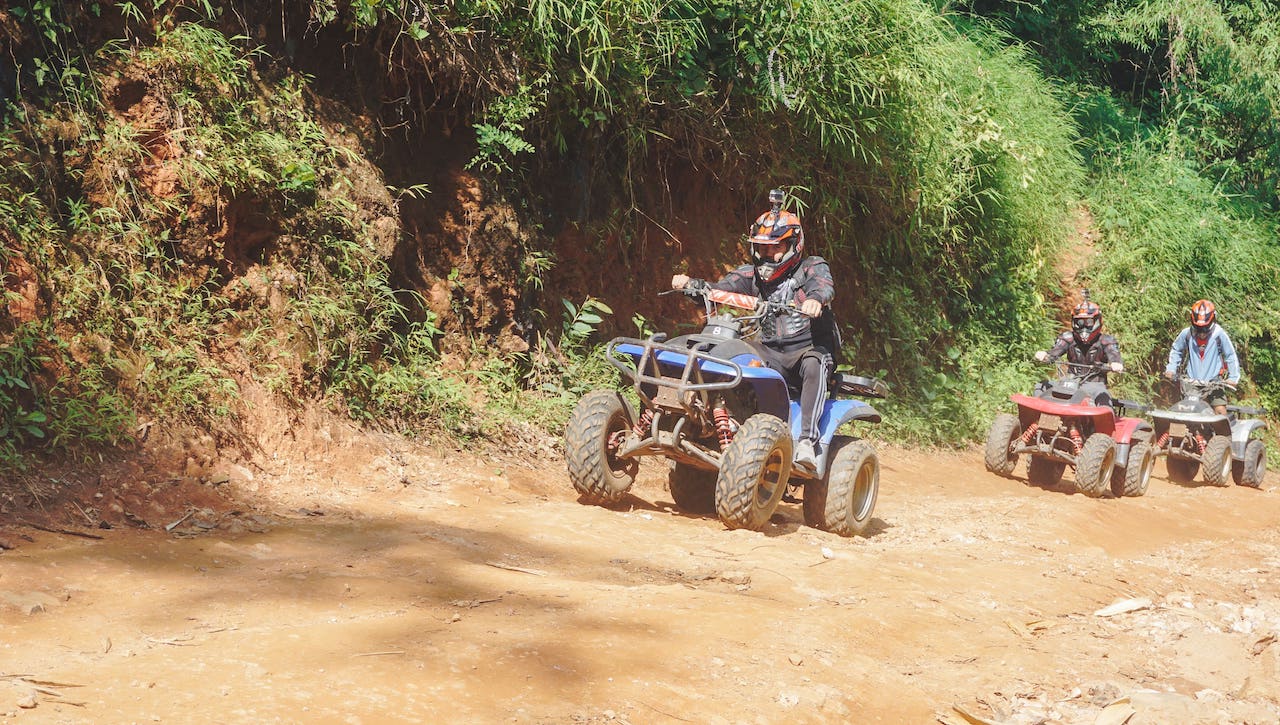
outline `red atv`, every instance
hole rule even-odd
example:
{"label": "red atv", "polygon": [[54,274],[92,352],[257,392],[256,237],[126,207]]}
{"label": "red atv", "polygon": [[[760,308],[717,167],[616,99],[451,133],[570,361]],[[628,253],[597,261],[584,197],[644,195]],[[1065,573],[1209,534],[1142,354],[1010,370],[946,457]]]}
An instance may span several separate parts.
{"label": "red atv", "polygon": [[1151,407],[1130,401],[1112,399],[1105,386],[1107,366],[1061,362],[1057,381],[1040,383],[1032,395],[1013,394],[1009,397],[1018,407],[1018,414],[997,414],[988,434],[985,450],[986,470],[1011,478],[1022,453],[1029,456],[1028,481],[1035,486],[1057,486],[1068,464],[1075,469],[1076,489],[1087,496],[1098,498],[1109,492],[1116,496],[1141,496],[1146,492],[1155,459],[1151,446],[1152,426],[1143,419],[1123,416],[1126,410],[1145,411]]}

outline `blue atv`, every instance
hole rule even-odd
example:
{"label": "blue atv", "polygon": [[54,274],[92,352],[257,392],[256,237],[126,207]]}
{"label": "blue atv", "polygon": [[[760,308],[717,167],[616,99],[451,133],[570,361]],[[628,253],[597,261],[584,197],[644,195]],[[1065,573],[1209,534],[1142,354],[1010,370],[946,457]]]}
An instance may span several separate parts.
{"label": "blue atv", "polygon": [[[803,487],[803,513],[806,524],[844,536],[860,535],[870,522],[878,493],[879,469],[876,453],[866,441],[835,433],[848,421],[880,422],[881,415],[863,400],[828,399],[820,420],[821,438],[815,471],[793,466],[793,450],[800,432],[800,408],[780,373],[766,366],[754,338],[760,320],[768,314],[800,314],[796,308],[701,286],[680,291],[703,299],[707,321],[701,332],[669,339],[661,332],[644,339],[619,337],[607,344],[606,357],[632,385],[641,407],[638,411],[619,391],[595,390],[580,400],[567,426],[565,441],[568,473],[583,502],[607,506],[620,500],[633,485],[642,456],[661,456],[668,460],[668,489],[676,505],[687,512],[715,514],[729,529],[760,530],[769,520],[781,501],[798,502],[788,491]],[[830,387],[837,394],[883,399],[887,386],[874,378],[837,374]],[[716,312],[719,305],[751,311],[739,317]]]}

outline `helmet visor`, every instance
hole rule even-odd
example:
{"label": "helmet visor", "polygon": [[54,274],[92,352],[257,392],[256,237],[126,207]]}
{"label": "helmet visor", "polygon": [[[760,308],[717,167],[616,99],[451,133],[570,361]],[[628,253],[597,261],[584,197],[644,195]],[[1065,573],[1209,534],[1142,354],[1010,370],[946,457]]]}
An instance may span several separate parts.
{"label": "helmet visor", "polygon": [[1193,324],[1191,328],[1193,335],[1197,341],[1202,343],[1208,339],[1210,335],[1212,326],[1208,324],[1203,325]]}
{"label": "helmet visor", "polygon": [[1089,336],[1100,328],[1100,319],[1097,317],[1088,317],[1084,318],[1074,318],[1072,321],[1072,329],[1078,336],[1085,337]]}

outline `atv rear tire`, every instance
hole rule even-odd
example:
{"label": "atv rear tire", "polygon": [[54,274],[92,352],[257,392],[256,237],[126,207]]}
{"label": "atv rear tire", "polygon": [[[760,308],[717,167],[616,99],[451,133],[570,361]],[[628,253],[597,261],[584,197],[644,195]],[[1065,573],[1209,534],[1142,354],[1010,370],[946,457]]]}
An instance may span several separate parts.
{"label": "atv rear tire", "polygon": [[718,517],[730,529],[760,530],[776,509],[786,489],[792,463],[793,443],[788,424],[774,415],[759,413],[748,418],[738,430],[724,453],[715,487],[715,506]]}
{"label": "atv rear tire", "polygon": [[836,436],[833,441],[828,456],[827,476],[820,480],[809,480],[804,483],[803,506],[804,518],[807,525],[846,537],[860,535],[870,522],[878,494],[879,464],[874,449],[864,441],[844,436]]}
{"label": "atv rear tire", "polygon": [[1215,435],[1210,439],[1202,456],[1202,465],[1205,481],[1211,485],[1220,487],[1229,486],[1231,482],[1232,459],[1229,435]]}
{"label": "atv rear tire", "polygon": [[1265,444],[1262,440],[1254,439],[1247,443],[1242,461],[1237,462],[1233,461],[1233,479],[1238,485],[1256,488],[1260,488],[1265,477],[1266,465],[1266,455]]}
{"label": "atv rear tire", "polygon": [[1111,476],[1116,454],[1116,447],[1113,439],[1105,433],[1094,433],[1087,438],[1077,459],[1076,474],[1076,488],[1080,493],[1093,498],[1100,498],[1110,491]]}
{"label": "atv rear tire", "polygon": [[1149,443],[1144,440],[1140,440],[1133,443],[1130,449],[1126,467],[1122,469],[1117,469],[1112,473],[1111,486],[1113,495],[1117,497],[1136,497],[1144,495],[1148,488],[1150,477],[1155,464],[1155,457]]}
{"label": "atv rear tire", "polygon": [[1010,454],[1010,449],[1021,433],[1021,427],[1018,417],[1007,413],[999,413],[990,427],[986,443],[984,459],[987,470],[1002,476],[1011,477],[1018,463],[1018,454]]}
{"label": "atv rear tire", "polygon": [[1028,482],[1032,485],[1049,488],[1057,486],[1060,482],[1066,467],[1065,462],[1033,455],[1029,458],[1028,473]]}
{"label": "atv rear tire", "polygon": [[567,426],[565,436],[566,461],[571,482],[585,503],[604,505],[617,503],[634,483],[639,464],[638,460],[617,459],[609,447],[609,441],[616,433],[629,429],[634,418],[622,396],[613,391],[597,390],[589,393],[580,400]]}
{"label": "atv rear tire", "polygon": [[715,493],[718,471],[702,469],[686,464],[672,461],[669,466],[668,481],[668,489],[673,501],[679,509],[691,513],[710,514],[715,512]]}
{"label": "atv rear tire", "polygon": [[1187,483],[1193,481],[1198,472],[1200,464],[1199,461],[1187,459],[1175,458],[1170,454],[1166,459],[1166,467],[1169,480],[1178,483]]}

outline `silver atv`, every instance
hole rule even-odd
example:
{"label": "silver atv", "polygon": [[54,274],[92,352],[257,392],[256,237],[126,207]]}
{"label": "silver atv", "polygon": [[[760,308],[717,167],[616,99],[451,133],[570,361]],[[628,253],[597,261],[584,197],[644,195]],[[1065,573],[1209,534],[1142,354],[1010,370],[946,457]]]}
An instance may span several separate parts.
{"label": "silver atv", "polygon": [[1232,480],[1239,485],[1257,488],[1262,484],[1266,469],[1266,451],[1261,432],[1267,429],[1267,423],[1258,417],[1267,414],[1264,409],[1229,404],[1225,415],[1215,412],[1207,401],[1214,394],[1231,388],[1225,380],[1202,381],[1184,377],[1179,380],[1182,399],[1168,409],[1150,411],[1155,433],[1155,456],[1165,456],[1169,480],[1179,483],[1191,482],[1202,467],[1204,481],[1215,486],[1229,486]]}

